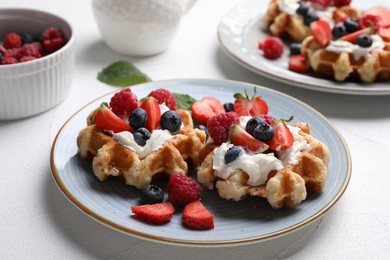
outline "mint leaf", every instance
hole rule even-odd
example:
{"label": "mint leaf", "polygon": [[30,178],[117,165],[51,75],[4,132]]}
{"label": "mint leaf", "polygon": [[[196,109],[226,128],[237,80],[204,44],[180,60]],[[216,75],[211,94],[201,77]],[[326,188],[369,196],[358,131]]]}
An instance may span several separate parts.
{"label": "mint leaf", "polygon": [[192,105],[192,104],[197,100],[190,96],[191,95],[185,94],[173,93],[176,99],[176,107],[177,109],[181,108],[186,110],[190,110]]}
{"label": "mint leaf", "polygon": [[126,87],[132,85],[145,82],[151,81],[151,79],[145,74],[138,70],[134,65],[129,63],[125,61],[119,61],[113,63],[99,72],[97,77],[100,81],[109,85]]}

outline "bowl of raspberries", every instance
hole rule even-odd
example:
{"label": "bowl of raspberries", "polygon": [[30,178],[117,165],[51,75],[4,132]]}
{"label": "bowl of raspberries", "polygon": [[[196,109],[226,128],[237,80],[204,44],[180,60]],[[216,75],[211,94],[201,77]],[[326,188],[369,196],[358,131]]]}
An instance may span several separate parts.
{"label": "bowl of raspberries", "polygon": [[68,94],[72,82],[74,63],[74,33],[71,25],[65,20],[59,16],[38,10],[26,9],[0,9],[0,52],[0,120],[9,120],[29,117],[51,109],[65,99]]}

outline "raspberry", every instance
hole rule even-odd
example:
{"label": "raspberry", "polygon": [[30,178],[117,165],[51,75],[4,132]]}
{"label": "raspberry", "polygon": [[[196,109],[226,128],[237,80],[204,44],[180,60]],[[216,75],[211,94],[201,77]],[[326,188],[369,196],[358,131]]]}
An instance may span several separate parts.
{"label": "raspberry", "polygon": [[176,99],[174,95],[169,91],[165,89],[158,89],[150,92],[148,96],[152,96],[152,97],[156,98],[159,104],[165,103],[165,105],[169,107],[172,110],[176,110]]}
{"label": "raspberry", "polygon": [[132,92],[130,88],[125,88],[118,92],[111,98],[110,102],[110,106],[113,112],[120,117],[126,118],[131,114],[134,109],[138,107],[138,100],[137,96],[133,93]]}
{"label": "raspberry", "polygon": [[65,39],[62,32],[58,28],[54,27],[48,27],[43,33],[43,43],[45,50],[51,53],[59,49],[63,46],[65,45]]}
{"label": "raspberry", "polygon": [[39,46],[37,44],[27,43],[22,46],[22,52],[23,56],[31,56],[36,58],[40,58],[42,56],[39,50]]}
{"label": "raspberry", "polygon": [[23,56],[23,57],[19,59],[19,62],[25,62],[37,59],[37,57],[31,56]]}
{"label": "raspberry", "polygon": [[22,57],[22,48],[20,47],[16,47],[18,48],[13,48],[7,49],[8,55],[9,56],[13,57],[18,60],[19,59]]}
{"label": "raspberry", "polygon": [[199,185],[192,179],[188,176],[177,173],[171,175],[168,184],[168,196],[171,203],[176,206],[184,206],[193,201],[200,199],[201,193],[201,189]]}
{"label": "raspberry", "polygon": [[6,56],[8,57],[4,57],[1,63],[2,64],[13,64],[18,62],[19,61],[15,58],[10,56]]}
{"label": "raspberry", "polygon": [[4,41],[4,47],[8,49],[13,48],[17,48],[22,46],[22,41],[20,37],[20,36],[15,33],[9,33],[11,34],[7,34]]}
{"label": "raspberry", "polygon": [[239,115],[235,112],[228,112],[226,113],[222,113],[215,116],[209,119],[207,123],[207,128],[210,136],[213,140],[215,144],[220,144],[227,141],[229,137],[229,134],[231,125],[240,123]]}
{"label": "raspberry", "polygon": [[263,50],[264,57],[268,58],[269,59],[276,59],[282,56],[284,50],[283,47],[283,43],[279,38],[272,36],[267,36],[264,40],[260,41],[259,46],[259,48]]}
{"label": "raspberry", "polygon": [[350,4],[352,0],[334,0],[334,4],[336,7],[347,6],[345,5],[350,5]]}
{"label": "raspberry", "polygon": [[261,117],[265,120],[267,124],[272,125],[276,120],[277,119],[273,116],[268,114],[264,114],[259,116]]}

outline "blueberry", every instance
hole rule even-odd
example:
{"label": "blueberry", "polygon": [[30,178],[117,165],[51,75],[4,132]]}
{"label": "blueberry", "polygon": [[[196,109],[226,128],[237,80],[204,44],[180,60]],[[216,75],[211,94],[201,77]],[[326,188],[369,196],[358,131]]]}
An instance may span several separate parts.
{"label": "blueberry", "polygon": [[229,148],[225,154],[224,159],[226,164],[227,164],[234,161],[235,160],[240,156],[240,154],[244,152],[244,149],[240,146],[234,146],[230,148]]}
{"label": "blueberry", "polygon": [[301,44],[299,43],[292,43],[290,46],[290,55],[300,55],[301,53]]}
{"label": "blueberry", "polygon": [[253,134],[256,139],[264,142],[268,141],[272,139],[274,135],[274,130],[271,126],[266,123],[260,123],[254,130],[254,134]]}
{"label": "blueberry", "polygon": [[31,35],[26,33],[22,33],[20,36],[23,44],[30,43],[34,42],[34,37]]}
{"label": "blueberry", "polygon": [[371,46],[373,41],[372,42],[372,38],[368,35],[366,34],[362,34],[364,35],[360,35],[356,40],[355,43],[360,46],[364,48],[367,48]]}
{"label": "blueberry", "polygon": [[144,126],[147,119],[147,113],[144,109],[140,108],[135,108],[137,109],[134,109],[129,118],[129,120],[130,126],[136,129],[140,128]]}
{"label": "blueberry", "polygon": [[309,6],[303,2],[300,2],[299,5],[298,9],[296,11],[297,14],[302,16],[306,16],[306,15],[309,11]]}
{"label": "blueberry", "polygon": [[335,25],[332,30],[332,34],[334,38],[339,38],[347,34],[348,33],[346,28],[344,24],[345,23],[339,23]]}
{"label": "blueberry", "polygon": [[4,56],[1,50],[0,53],[0,64],[2,60],[3,60]]}
{"label": "blueberry", "polygon": [[161,115],[160,123],[160,127],[163,129],[169,130],[171,132],[175,132],[179,130],[182,123],[182,120],[180,116],[177,112],[172,110],[168,110]]}
{"label": "blueberry", "polygon": [[133,135],[133,137],[136,143],[140,146],[144,146],[146,144],[146,140],[143,135],[142,133],[138,132],[134,132]]}
{"label": "blueberry", "polygon": [[145,141],[149,139],[150,139],[151,134],[148,129],[147,129],[143,127],[139,128],[136,131],[136,132],[141,133],[143,137],[145,140]]}
{"label": "blueberry", "polygon": [[206,142],[208,140],[209,136],[207,129],[207,127],[203,125],[198,125],[195,127],[201,130],[205,131],[206,135]]}
{"label": "blueberry", "polygon": [[253,117],[247,122],[245,130],[250,134],[253,136],[254,130],[258,125],[262,123],[266,123],[264,119],[261,117],[255,116],[257,117]]}
{"label": "blueberry", "polygon": [[140,195],[142,205],[143,204],[154,204],[163,202],[164,198],[164,194],[161,188],[155,185],[148,185],[148,186],[141,190]]}
{"label": "blueberry", "polygon": [[349,33],[352,33],[358,30],[359,28],[359,26],[357,22],[351,19],[346,19],[343,23],[346,29]]}
{"label": "blueberry", "polygon": [[319,18],[317,14],[313,12],[308,12],[304,17],[304,23],[306,26],[310,26],[311,23],[315,21],[319,20]]}
{"label": "blueberry", "polygon": [[233,103],[229,102],[225,103],[224,102],[223,106],[226,112],[229,112],[234,111],[234,107]]}

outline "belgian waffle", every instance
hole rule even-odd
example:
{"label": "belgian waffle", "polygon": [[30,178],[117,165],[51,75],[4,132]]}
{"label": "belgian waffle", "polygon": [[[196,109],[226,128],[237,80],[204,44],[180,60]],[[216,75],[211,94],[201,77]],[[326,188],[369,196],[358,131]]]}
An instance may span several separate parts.
{"label": "belgian waffle", "polygon": [[246,197],[251,196],[266,198],[272,207],[277,208],[288,207],[292,207],[306,199],[307,192],[322,192],[325,186],[327,175],[327,165],[330,159],[330,152],[326,145],[313,137],[310,133],[310,126],[305,123],[298,123],[293,125],[299,127],[299,135],[306,140],[309,145],[309,149],[301,151],[297,158],[298,163],[294,164],[285,164],[282,169],[270,171],[266,182],[258,186],[251,186],[247,184],[248,178],[248,174],[242,170],[238,169],[231,173],[228,178],[224,179],[217,177],[213,169],[214,150],[209,153],[199,168],[197,173],[198,181],[206,187],[210,189],[216,188],[220,197],[231,200],[238,201]]}

